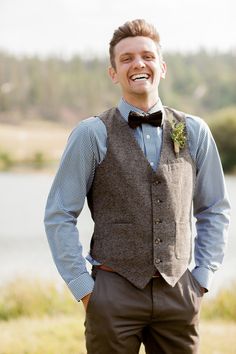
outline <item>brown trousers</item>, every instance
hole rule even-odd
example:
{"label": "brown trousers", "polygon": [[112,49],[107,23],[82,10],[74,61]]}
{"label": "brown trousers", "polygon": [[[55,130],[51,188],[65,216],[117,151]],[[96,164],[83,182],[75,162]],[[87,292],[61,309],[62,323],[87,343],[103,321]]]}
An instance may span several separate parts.
{"label": "brown trousers", "polygon": [[146,287],[142,290],[138,289],[120,275],[102,270],[97,270],[94,289],[87,308],[85,326],[86,345],[88,354],[138,354],[142,342],[143,343],[147,354],[196,354],[198,350],[199,339],[198,328],[199,313],[202,296],[199,285],[189,270],[186,271],[176,285],[172,287],[166,283],[162,277],[152,279]]}

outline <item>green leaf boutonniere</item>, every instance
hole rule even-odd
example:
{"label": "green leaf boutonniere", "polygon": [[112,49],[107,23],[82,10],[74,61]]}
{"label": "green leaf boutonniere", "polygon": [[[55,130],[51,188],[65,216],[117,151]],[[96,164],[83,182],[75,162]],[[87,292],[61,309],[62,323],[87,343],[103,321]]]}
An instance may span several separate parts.
{"label": "green leaf boutonniere", "polygon": [[172,129],[171,133],[171,137],[173,141],[174,145],[174,151],[177,158],[179,155],[180,149],[184,148],[187,138],[186,139],[185,124],[182,122],[177,122],[173,120],[170,122]]}

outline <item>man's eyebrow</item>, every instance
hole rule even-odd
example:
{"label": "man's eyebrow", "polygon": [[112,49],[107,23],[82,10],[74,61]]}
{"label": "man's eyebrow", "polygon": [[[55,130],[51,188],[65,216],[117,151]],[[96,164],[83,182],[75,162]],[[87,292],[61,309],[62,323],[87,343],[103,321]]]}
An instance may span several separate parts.
{"label": "man's eyebrow", "polygon": [[154,52],[150,50],[147,50],[142,52],[144,54],[150,54],[155,55],[155,52]]}
{"label": "man's eyebrow", "polygon": [[[151,54],[155,55],[155,53],[153,51],[149,50],[145,50],[140,53],[142,54]],[[120,57],[128,55],[133,55],[136,53],[130,52],[124,52],[126,53],[122,53],[121,52]]]}
{"label": "man's eyebrow", "polygon": [[121,52],[120,57],[128,55],[133,55],[133,53],[131,52],[124,52],[126,53],[122,53]]}

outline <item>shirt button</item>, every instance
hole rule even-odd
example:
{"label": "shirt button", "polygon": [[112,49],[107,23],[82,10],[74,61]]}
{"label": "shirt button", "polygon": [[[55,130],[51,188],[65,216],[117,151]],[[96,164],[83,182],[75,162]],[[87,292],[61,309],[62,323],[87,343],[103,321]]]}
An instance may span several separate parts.
{"label": "shirt button", "polygon": [[161,263],[161,260],[157,258],[156,260],[155,258],[155,264],[157,264]]}
{"label": "shirt button", "polygon": [[146,135],[146,138],[149,139],[150,139],[150,135]]}
{"label": "shirt button", "polygon": [[150,162],[150,165],[153,166],[154,166],[154,162]]}

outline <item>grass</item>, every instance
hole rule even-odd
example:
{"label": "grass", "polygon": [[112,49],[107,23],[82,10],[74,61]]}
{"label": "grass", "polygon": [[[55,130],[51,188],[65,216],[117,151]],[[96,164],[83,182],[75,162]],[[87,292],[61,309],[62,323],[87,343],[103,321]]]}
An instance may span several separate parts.
{"label": "grass", "polygon": [[[6,321],[20,317],[32,317],[53,316],[63,314],[73,315],[73,314],[78,312],[78,304],[74,299],[65,285],[59,287],[55,284],[49,281],[37,279],[28,279],[16,278],[16,279],[3,286],[0,290],[0,320],[4,320]],[[201,319],[208,321],[225,321],[236,322],[236,284],[233,284],[231,288],[221,290],[215,298],[204,298],[201,314]]]}
{"label": "grass", "polygon": [[[86,354],[84,336],[84,316],[79,310],[79,315],[69,315],[45,316],[41,318],[20,318],[8,321],[0,321],[0,354]],[[211,322],[202,321],[200,328],[201,339],[200,354],[235,354],[236,350],[236,323],[228,322],[222,323],[218,321],[209,321]],[[144,353],[143,347],[139,354]],[[80,308],[80,303],[77,307]]]}
{"label": "grass", "polygon": [[41,281],[38,279],[32,280],[25,280],[18,278],[2,287],[0,294],[0,320],[4,320],[6,321],[20,317],[41,317],[45,315],[53,316],[60,314],[72,314],[78,311],[78,305],[65,286],[58,288],[55,284],[48,281]]}
{"label": "grass", "polygon": [[[203,303],[201,318],[209,321],[214,320],[228,321],[232,321],[236,323],[236,295],[235,297],[236,289],[236,283],[232,284],[230,288],[225,288],[219,292],[215,298],[211,299],[207,299]],[[236,346],[235,348],[235,354],[236,352]],[[236,333],[235,331],[235,335],[236,337]]]}
{"label": "grass", "polygon": [[59,315],[54,317],[50,317],[46,316],[42,318],[21,318],[7,322],[0,322],[0,354],[74,354],[72,353],[81,354],[86,354],[83,333],[83,322],[82,315],[78,316],[69,315],[71,316]]}
{"label": "grass", "polygon": [[[0,354],[86,354],[84,339],[84,310],[82,304],[75,301],[65,286],[58,286],[48,281],[15,279],[17,280],[3,286],[0,290]],[[200,354],[236,354],[236,299],[235,295],[236,283],[232,288],[221,291],[215,299],[204,299],[202,309],[200,331],[202,340]],[[140,354],[145,352],[142,348]]]}

